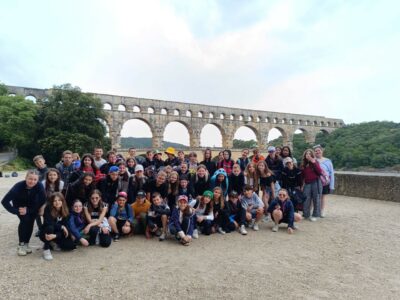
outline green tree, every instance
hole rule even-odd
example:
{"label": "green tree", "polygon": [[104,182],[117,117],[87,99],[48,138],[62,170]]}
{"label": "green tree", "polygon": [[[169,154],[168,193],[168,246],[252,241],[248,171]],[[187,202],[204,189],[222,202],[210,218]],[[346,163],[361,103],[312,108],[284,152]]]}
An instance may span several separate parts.
{"label": "green tree", "polygon": [[233,148],[238,149],[243,149],[247,148],[251,149],[252,148],[256,148],[257,146],[257,141],[253,140],[249,140],[245,141],[245,140],[234,139],[233,142]]}
{"label": "green tree", "polygon": [[36,129],[37,128],[35,118],[37,114],[37,107],[32,101],[27,100],[20,96],[7,96],[8,92],[4,85],[0,85],[0,148],[9,148],[18,149],[22,155],[29,153],[35,140],[34,138]]}
{"label": "green tree", "polygon": [[95,146],[100,146],[106,149],[110,149],[110,140],[105,137],[106,130],[100,119],[105,119],[105,114],[103,110],[101,101],[90,94],[82,93],[78,87],[73,87],[69,84],[59,86],[55,86],[52,91],[51,95],[46,99],[38,100],[37,104],[40,108],[40,112],[38,116],[39,128],[37,140],[41,152],[50,164],[55,164],[59,159],[63,151],[68,149],[74,152],[82,153],[91,152]]}

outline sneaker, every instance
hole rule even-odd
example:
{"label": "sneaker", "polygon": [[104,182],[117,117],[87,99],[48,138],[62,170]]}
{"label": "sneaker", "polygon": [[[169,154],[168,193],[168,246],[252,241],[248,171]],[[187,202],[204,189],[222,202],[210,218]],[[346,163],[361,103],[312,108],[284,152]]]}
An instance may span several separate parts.
{"label": "sneaker", "polygon": [[245,228],[245,225],[241,225],[239,231],[242,235],[247,235],[247,232]]}
{"label": "sneaker", "polygon": [[218,231],[219,233],[223,235],[227,233],[220,227],[219,226]]}
{"label": "sneaker", "polygon": [[255,223],[255,219],[252,219],[249,225],[250,228],[254,228],[253,227]]}
{"label": "sneaker", "polygon": [[264,215],[263,222],[266,223],[269,221],[269,218],[267,214],[265,217]]}
{"label": "sneaker", "polygon": [[55,251],[61,251],[61,249],[56,242],[52,241],[50,243],[51,248]]}
{"label": "sneaker", "polygon": [[254,231],[258,231],[259,230],[259,226],[258,223],[254,223],[253,228]]}
{"label": "sneaker", "polygon": [[299,229],[299,225],[295,223],[293,223],[293,227],[296,231],[297,230]]}
{"label": "sneaker", "polygon": [[164,241],[166,239],[166,235],[163,231],[159,237],[159,241]]}
{"label": "sneaker", "polygon": [[162,230],[159,228],[158,228],[155,233],[156,236],[159,237],[162,235]]}
{"label": "sneaker", "polygon": [[26,247],[23,243],[23,245],[19,245],[17,249],[17,252],[18,256],[26,256],[27,254]]}
{"label": "sneaker", "polygon": [[43,258],[48,261],[52,260],[53,258],[53,257],[51,253],[50,249],[46,249],[48,250],[44,250],[43,253]]}
{"label": "sneaker", "polygon": [[272,228],[273,233],[274,232],[278,232],[279,228],[279,224],[275,224]]}
{"label": "sneaker", "polygon": [[321,211],[320,217],[323,218],[327,217],[326,216],[325,212],[323,211]]}
{"label": "sneaker", "polygon": [[114,235],[114,240],[113,238],[114,242],[118,242],[120,238],[120,236],[118,233]]}
{"label": "sneaker", "polygon": [[25,244],[25,250],[27,254],[31,254],[32,252],[32,248],[30,248],[29,244]]}
{"label": "sneaker", "polygon": [[193,233],[192,235],[193,239],[198,239],[199,237],[199,233],[197,229],[195,229],[194,228]]}
{"label": "sneaker", "polygon": [[312,222],[316,222],[317,220],[317,218],[315,217],[311,217],[308,219]]}

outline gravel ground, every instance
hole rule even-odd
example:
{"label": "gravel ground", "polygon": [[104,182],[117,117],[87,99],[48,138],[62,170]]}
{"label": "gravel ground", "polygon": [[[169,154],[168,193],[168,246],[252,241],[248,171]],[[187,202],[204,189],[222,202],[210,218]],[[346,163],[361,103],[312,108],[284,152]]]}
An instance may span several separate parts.
{"label": "gravel ground", "polygon": [[[328,217],[315,223],[304,221],[294,235],[288,235],[283,227],[276,233],[271,232],[272,223],[262,224],[259,232],[250,231],[246,237],[234,232],[226,235],[201,236],[189,247],[181,246],[171,239],[164,242],[148,240],[141,236],[124,239],[106,249],[97,247],[81,248],[69,253],[53,252],[54,260],[48,263],[42,259],[41,241],[33,237],[31,241],[34,252],[26,257],[16,256],[17,236],[17,218],[0,207],[0,299],[92,299],[96,298],[157,299],[185,298],[190,299],[339,299],[400,299],[400,205],[396,203],[331,195],[329,199]],[[0,178],[0,199],[13,184],[23,177],[13,178]]]}

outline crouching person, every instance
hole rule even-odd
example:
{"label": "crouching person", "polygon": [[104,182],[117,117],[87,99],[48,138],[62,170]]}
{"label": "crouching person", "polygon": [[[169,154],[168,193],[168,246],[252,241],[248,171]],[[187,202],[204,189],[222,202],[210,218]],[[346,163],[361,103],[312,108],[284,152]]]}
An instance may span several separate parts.
{"label": "crouching person", "polygon": [[200,226],[201,232],[205,235],[210,235],[212,232],[212,224],[214,219],[212,198],[213,200],[213,191],[205,190],[201,198],[194,203],[195,213],[195,217],[196,221],[194,234],[193,237],[198,239],[198,235],[197,226]]}
{"label": "crouching person", "polygon": [[91,194],[90,199],[84,206],[84,212],[87,224],[83,232],[89,235],[89,244],[92,245],[99,244],[103,247],[109,247],[111,243],[111,228],[106,217],[105,217],[108,210],[108,205],[102,201],[101,191],[95,190]]}
{"label": "crouching person", "polygon": [[133,218],[133,214],[131,206],[127,202],[127,194],[124,192],[120,192],[116,200],[111,209],[110,214],[108,221],[114,234],[114,241],[118,241],[121,235],[129,235],[132,231]]}
{"label": "crouching person", "polygon": [[168,220],[168,216],[170,215],[170,209],[166,203],[163,203],[160,193],[156,192],[152,194],[152,203],[148,212],[147,218],[147,222],[146,237],[150,238],[152,234],[159,236],[159,241],[164,241],[166,237]]}
{"label": "crouching person", "polygon": [[53,258],[50,249],[57,250],[71,250],[75,249],[75,245],[72,239],[68,226],[69,211],[63,194],[59,192],[55,192],[49,199],[49,204],[45,207],[44,214],[44,220],[39,237],[44,242],[43,253],[43,258],[46,260],[52,260]]}
{"label": "crouching person", "polygon": [[141,190],[137,192],[136,201],[131,205],[134,216],[133,223],[133,228],[134,234],[145,234],[146,229],[147,225],[147,214],[151,204],[146,198],[146,193],[142,190]]}
{"label": "crouching person", "polygon": [[173,210],[169,223],[169,232],[176,237],[177,240],[181,242],[185,246],[189,246],[192,239],[193,232],[194,228],[194,209],[188,205],[188,197],[184,195],[180,195],[178,198],[178,207]]}
{"label": "crouching person", "polygon": [[78,199],[77,199],[73,202],[72,209],[69,219],[69,226],[72,236],[73,241],[74,240],[75,244],[80,244],[83,246],[89,246],[89,242],[88,241],[85,237],[83,233],[83,231],[86,225],[85,219],[83,213],[83,206],[82,202]]}
{"label": "crouching person", "polygon": [[247,233],[246,228],[245,230],[246,216],[246,211],[242,206],[241,202],[239,200],[239,196],[237,192],[235,191],[231,191],[229,195],[229,202],[228,200],[227,205],[229,216],[229,222],[228,226],[229,232],[235,231],[235,230],[239,229],[239,231],[242,235],[246,235]]}
{"label": "crouching person", "polygon": [[284,223],[288,224],[287,230],[289,234],[292,234],[295,228],[294,222],[299,222],[303,219],[300,214],[294,212],[294,208],[293,204],[290,200],[288,195],[288,191],[285,189],[280,189],[278,195],[278,199],[273,200],[270,204],[268,208],[268,213],[270,213],[272,219],[275,224],[272,229],[273,232],[277,232],[279,229],[279,224]]}
{"label": "crouching person", "polygon": [[246,185],[244,189],[244,194],[241,200],[242,206],[246,211],[246,221],[249,222],[249,226],[254,229],[252,230],[258,231],[259,229],[259,221],[263,218],[264,214],[264,204],[260,199],[257,194],[253,191],[253,187],[250,185]]}

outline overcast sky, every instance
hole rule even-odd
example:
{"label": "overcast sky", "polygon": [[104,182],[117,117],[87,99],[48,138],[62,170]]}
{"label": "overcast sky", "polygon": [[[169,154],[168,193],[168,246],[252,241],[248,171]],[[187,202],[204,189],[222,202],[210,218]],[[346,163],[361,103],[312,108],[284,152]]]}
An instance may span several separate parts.
{"label": "overcast sky", "polygon": [[[342,119],[347,123],[380,120],[400,121],[400,1],[362,0],[357,1],[345,0],[241,1],[237,0],[161,1],[56,1],[10,1],[0,1],[0,81],[6,84],[42,88],[48,88],[56,84],[70,83],[80,87],[84,91],[256,109],[318,115]],[[175,130],[168,130],[164,139],[187,143],[186,133],[171,125]],[[144,132],[143,126],[132,125],[136,132]],[[204,140],[204,144],[219,144],[214,140]],[[133,131],[125,125],[123,135]],[[245,131],[236,137],[244,138],[249,135]]]}

